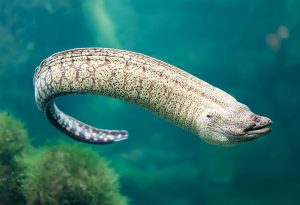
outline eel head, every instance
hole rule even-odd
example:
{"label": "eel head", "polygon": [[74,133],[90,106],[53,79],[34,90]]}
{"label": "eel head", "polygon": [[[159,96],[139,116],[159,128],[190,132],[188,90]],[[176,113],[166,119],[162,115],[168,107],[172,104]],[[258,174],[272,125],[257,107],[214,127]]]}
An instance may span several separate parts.
{"label": "eel head", "polygon": [[202,138],[209,143],[213,144],[222,145],[234,145],[243,142],[251,141],[257,138],[270,132],[271,130],[270,126],[272,122],[269,118],[255,114],[245,105],[240,103],[236,103],[232,106],[215,108],[209,108],[204,111],[198,118],[196,124],[198,134]]}

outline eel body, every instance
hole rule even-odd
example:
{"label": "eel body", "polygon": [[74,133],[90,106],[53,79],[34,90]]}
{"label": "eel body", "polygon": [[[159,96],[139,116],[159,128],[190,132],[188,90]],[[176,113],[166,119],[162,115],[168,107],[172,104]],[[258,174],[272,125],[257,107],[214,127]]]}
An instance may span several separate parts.
{"label": "eel body", "polygon": [[64,113],[58,109],[54,102],[56,97],[71,94],[96,94],[120,99],[138,105],[187,130],[198,135],[210,143],[224,145],[237,143],[254,139],[270,131],[271,120],[267,118],[252,113],[247,106],[240,103],[233,97],[221,90],[203,81],[176,67],[146,55],[128,51],[105,48],[82,48],[64,51],[54,54],[43,61],[36,70],[34,77],[35,97],[38,108],[44,113],[53,125],[74,139],[89,143],[104,144],[127,139],[128,133],[124,130],[108,130],[95,128],[76,119]]}

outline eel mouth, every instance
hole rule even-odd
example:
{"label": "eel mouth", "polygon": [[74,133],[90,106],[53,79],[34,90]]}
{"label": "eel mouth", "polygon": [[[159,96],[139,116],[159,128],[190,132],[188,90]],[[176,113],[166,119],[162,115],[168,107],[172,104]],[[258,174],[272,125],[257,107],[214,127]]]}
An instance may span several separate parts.
{"label": "eel mouth", "polygon": [[266,117],[255,115],[252,118],[253,123],[247,128],[244,130],[246,134],[246,135],[255,136],[257,137],[258,136],[264,135],[268,133],[272,130],[270,126],[273,123],[272,120]]}

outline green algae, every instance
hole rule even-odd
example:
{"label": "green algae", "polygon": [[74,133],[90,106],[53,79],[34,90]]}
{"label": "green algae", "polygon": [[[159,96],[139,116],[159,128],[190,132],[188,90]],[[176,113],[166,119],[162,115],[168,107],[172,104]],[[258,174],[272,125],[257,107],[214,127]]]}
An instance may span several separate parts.
{"label": "green algae", "polygon": [[62,144],[60,145],[51,147],[43,148],[35,155],[27,161],[29,166],[27,177],[23,187],[25,195],[29,205],[39,204],[52,205],[72,205],[127,205],[127,199],[120,194],[119,189],[118,177],[113,170],[109,168],[107,162],[89,149],[83,149],[78,146],[74,146],[66,144]]}
{"label": "green algae", "polygon": [[85,149],[79,146],[64,144],[54,145],[50,147],[38,148],[33,148],[30,144],[27,137],[27,133],[22,123],[10,115],[4,112],[0,112],[0,205],[25,205],[72,205],[128,205],[128,200],[120,192],[118,175],[109,167],[107,162],[90,149]]}
{"label": "green algae", "polygon": [[26,146],[28,146],[27,135],[26,131],[21,123],[8,114],[4,112],[0,112],[0,194],[0,204],[12,204],[16,205],[20,204],[24,204],[25,199],[22,193],[21,186],[22,182],[24,178],[24,172],[26,168],[22,160]]}

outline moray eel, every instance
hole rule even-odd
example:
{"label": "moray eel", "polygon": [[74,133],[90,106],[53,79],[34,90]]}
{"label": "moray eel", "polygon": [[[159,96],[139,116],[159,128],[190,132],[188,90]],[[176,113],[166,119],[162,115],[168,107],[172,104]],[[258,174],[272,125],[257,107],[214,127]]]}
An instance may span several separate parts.
{"label": "moray eel", "polygon": [[128,133],[124,130],[108,130],[95,128],[76,119],[60,111],[54,102],[55,97],[72,94],[94,94],[116,98],[138,105],[179,126],[199,136],[206,141],[212,144],[223,145],[232,145],[252,140],[272,131],[269,125],[273,122],[268,118],[255,114],[245,105],[239,102],[235,98],[223,91],[207,83],[176,67],[151,57],[141,54],[129,51],[106,48],[78,48],[64,51],[54,54],[46,59],[37,67],[34,77],[35,99],[38,107],[54,126],[76,140],[97,144],[106,144],[127,139]]}

